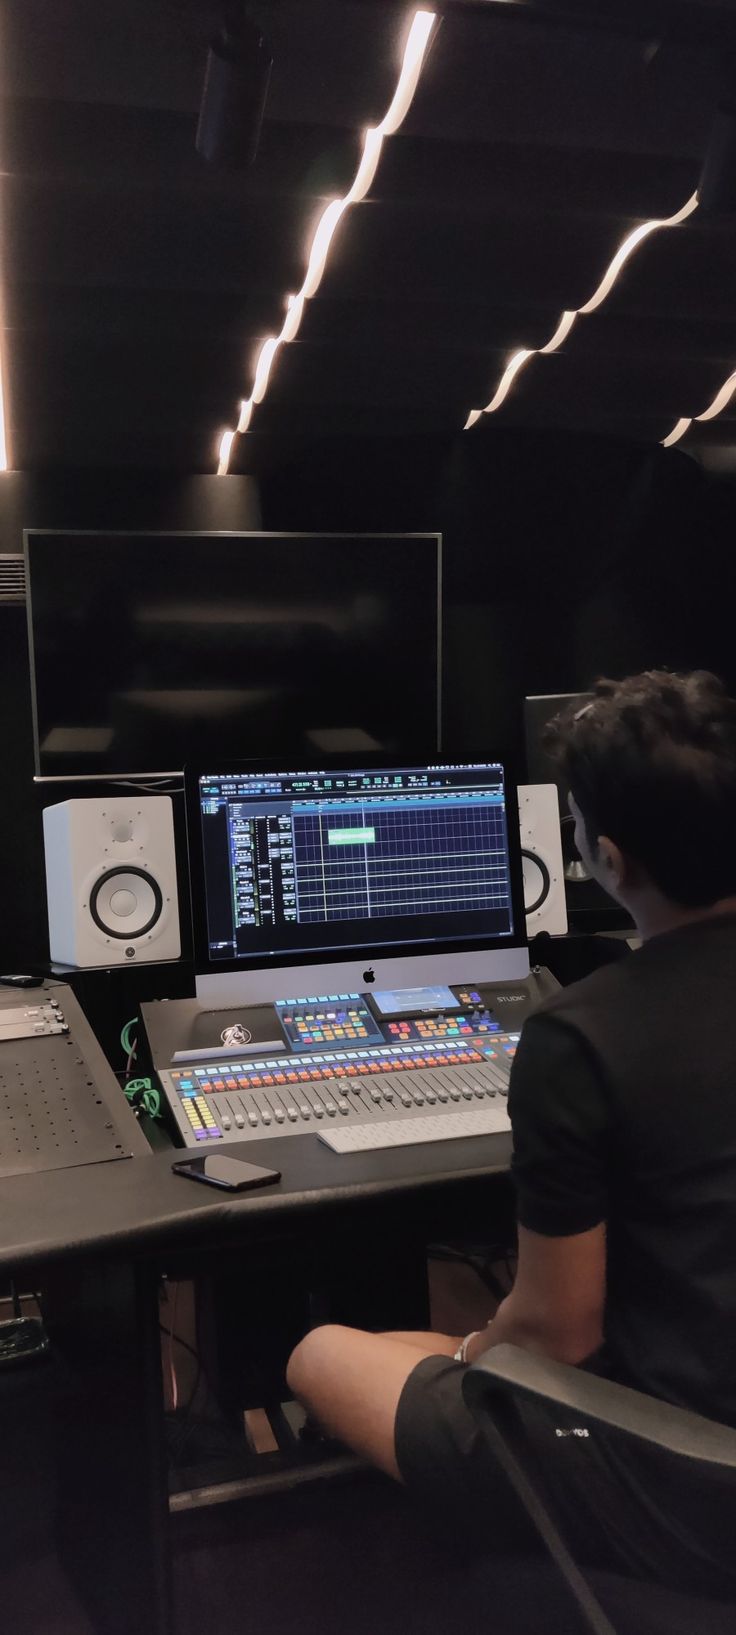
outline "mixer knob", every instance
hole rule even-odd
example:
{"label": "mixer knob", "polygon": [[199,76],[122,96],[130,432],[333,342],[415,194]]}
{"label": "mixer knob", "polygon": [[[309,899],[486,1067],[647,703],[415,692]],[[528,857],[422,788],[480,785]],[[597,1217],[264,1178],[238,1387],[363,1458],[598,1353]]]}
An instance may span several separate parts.
{"label": "mixer knob", "polygon": [[340,1097],[337,1102],[338,1111],[342,1114],[349,1114],[350,1110],[350,1105],[344,1098]]}

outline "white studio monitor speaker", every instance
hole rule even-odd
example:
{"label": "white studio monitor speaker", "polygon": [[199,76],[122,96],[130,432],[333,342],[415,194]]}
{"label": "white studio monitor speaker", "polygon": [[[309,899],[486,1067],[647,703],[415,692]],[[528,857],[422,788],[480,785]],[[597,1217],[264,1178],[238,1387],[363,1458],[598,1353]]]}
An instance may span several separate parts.
{"label": "white studio monitor speaker", "polygon": [[181,953],[172,801],[168,796],[136,796],[73,799],[45,808],[43,816],[51,961],[80,968],[177,960]]}
{"label": "white studio monitor speaker", "polygon": [[553,936],[565,935],[568,929],[558,794],[557,785],[551,784],[519,785],[518,790],[522,862],[527,931],[529,939],[544,930]]}

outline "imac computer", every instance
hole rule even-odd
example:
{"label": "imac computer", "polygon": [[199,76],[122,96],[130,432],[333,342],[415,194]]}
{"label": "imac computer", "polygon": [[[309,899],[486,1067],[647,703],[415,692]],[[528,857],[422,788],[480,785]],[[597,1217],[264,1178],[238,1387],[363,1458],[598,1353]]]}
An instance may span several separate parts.
{"label": "imac computer", "polygon": [[299,992],[319,995],[370,990],[375,997],[469,982],[521,982],[529,974],[519,842],[517,796],[500,763],[345,766],[303,770],[252,763],[187,769],[187,810],[198,1000],[214,1008],[284,1000]]}

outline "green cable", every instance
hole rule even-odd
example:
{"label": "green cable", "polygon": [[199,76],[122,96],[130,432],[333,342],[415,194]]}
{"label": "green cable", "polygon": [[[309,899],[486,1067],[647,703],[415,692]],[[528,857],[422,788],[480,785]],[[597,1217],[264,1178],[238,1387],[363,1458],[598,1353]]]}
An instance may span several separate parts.
{"label": "green cable", "polygon": [[[137,1111],[144,1110],[153,1119],[161,1117],[161,1094],[149,1078],[130,1079],[124,1086],[124,1093],[129,1102]],[[131,1037],[131,1030],[137,1027],[137,1018],[134,1017],[125,1024],[120,1034],[120,1042],[127,1059],[135,1058],[135,1041]]]}
{"label": "green cable", "polygon": [[135,1041],[131,1040],[130,1031],[132,1028],[137,1027],[137,1018],[131,1018],[124,1026],[121,1032],[120,1041],[122,1047],[127,1058],[134,1052]]}
{"label": "green cable", "polygon": [[128,1081],[124,1088],[124,1092],[130,1103],[138,1109],[143,1109],[151,1117],[155,1119],[161,1116],[161,1094],[149,1078],[140,1078]]}

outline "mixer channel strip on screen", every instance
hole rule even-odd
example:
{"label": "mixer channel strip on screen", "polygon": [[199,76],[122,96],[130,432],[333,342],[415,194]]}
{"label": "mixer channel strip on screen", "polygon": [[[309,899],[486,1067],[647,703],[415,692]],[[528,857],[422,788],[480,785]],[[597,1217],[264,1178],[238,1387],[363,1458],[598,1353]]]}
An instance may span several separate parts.
{"label": "mixer channel strip on screen", "polygon": [[478,1119],[477,1133],[485,1133],[491,1103],[498,1109],[498,1129],[509,1129],[505,1106],[510,1069],[519,1035],[498,1032],[493,1035],[441,1037],[425,1041],[403,1042],[226,1064],[220,1061],[163,1072],[159,1077],[187,1146],[210,1140],[239,1140],[316,1131],[330,1122],[362,1126],[376,1119],[404,1121],[426,1114],[427,1108],[449,1112],[463,1107],[483,1113],[485,1121]]}

